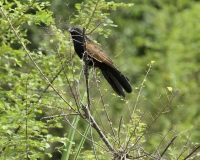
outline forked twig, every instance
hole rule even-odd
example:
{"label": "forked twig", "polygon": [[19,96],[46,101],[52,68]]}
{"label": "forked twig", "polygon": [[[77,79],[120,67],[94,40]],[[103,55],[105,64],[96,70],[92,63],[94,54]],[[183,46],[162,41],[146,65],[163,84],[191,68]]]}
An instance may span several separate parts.
{"label": "forked twig", "polygon": [[95,120],[90,113],[90,111],[87,106],[82,106],[82,108],[85,113],[86,118],[94,129],[96,130],[100,137],[106,145],[108,148],[112,153],[116,153],[116,152],[113,147],[110,143],[107,138],[101,130],[99,126],[98,125]]}
{"label": "forked twig", "polygon": [[140,140],[152,126],[158,119],[165,110],[165,109],[171,105],[173,99],[174,99],[178,92],[178,89],[169,100],[168,102],[164,107],[159,113],[157,116],[152,122],[146,129],[140,137],[138,138],[137,139],[135,143],[132,147],[133,149],[136,145]]}

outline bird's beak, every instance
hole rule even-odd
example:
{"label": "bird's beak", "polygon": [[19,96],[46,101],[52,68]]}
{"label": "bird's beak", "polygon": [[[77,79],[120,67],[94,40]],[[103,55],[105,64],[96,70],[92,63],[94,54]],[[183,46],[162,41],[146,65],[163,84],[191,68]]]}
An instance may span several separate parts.
{"label": "bird's beak", "polygon": [[72,32],[72,29],[70,28],[69,27],[68,32]]}

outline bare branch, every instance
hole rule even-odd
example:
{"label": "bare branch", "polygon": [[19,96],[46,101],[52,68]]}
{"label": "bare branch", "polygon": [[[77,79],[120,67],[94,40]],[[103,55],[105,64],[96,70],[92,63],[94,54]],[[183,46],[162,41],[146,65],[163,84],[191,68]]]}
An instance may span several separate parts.
{"label": "bare branch", "polygon": [[115,149],[113,147],[108,140],[104,134],[101,130],[99,126],[98,125],[95,120],[90,113],[90,111],[88,107],[86,106],[82,106],[82,108],[85,113],[86,118],[90,123],[92,127],[96,130],[100,137],[106,145],[108,148],[112,153],[116,153]]}

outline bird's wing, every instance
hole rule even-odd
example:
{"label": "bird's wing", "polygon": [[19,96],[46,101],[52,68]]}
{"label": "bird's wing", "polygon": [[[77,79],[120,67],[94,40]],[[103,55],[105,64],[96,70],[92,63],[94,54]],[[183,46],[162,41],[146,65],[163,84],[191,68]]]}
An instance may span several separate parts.
{"label": "bird's wing", "polygon": [[88,55],[98,61],[102,63],[105,63],[110,66],[115,68],[114,64],[111,58],[107,55],[105,51],[96,44],[89,39],[86,39],[86,47]]}

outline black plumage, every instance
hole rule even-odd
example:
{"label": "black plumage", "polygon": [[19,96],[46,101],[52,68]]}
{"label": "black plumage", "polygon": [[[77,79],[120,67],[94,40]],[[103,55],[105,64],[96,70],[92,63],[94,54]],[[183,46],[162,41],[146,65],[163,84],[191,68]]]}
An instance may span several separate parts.
{"label": "black plumage", "polygon": [[[91,66],[98,67],[101,71],[103,75],[108,82],[112,87],[116,93],[120,96],[126,97],[123,91],[123,89],[128,93],[130,93],[132,92],[132,88],[127,77],[126,77],[115,67],[113,62],[111,58],[109,57],[108,56],[105,51],[96,44],[86,36],[85,35],[86,49],[87,53],[90,60],[89,62],[89,66]],[[70,27],[69,31],[73,40],[74,46],[75,51],[82,60],[84,52],[83,37],[83,31],[79,28],[75,26],[71,28]]]}

